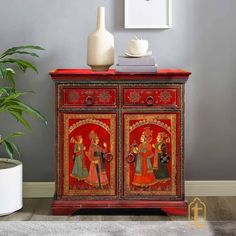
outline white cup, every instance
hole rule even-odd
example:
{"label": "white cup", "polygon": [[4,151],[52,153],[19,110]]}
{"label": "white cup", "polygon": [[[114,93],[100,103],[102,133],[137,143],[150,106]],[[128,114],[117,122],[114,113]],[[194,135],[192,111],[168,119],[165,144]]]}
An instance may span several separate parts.
{"label": "white cup", "polygon": [[146,54],[148,50],[149,44],[147,40],[139,39],[131,39],[128,43],[128,50],[130,54],[137,55],[144,55]]}

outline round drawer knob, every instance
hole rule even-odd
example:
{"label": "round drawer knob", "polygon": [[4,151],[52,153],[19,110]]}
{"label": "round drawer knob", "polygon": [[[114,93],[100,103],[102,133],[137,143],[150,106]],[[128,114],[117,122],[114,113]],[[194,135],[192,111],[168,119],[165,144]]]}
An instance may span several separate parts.
{"label": "round drawer knob", "polygon": [[89,97],[86,97],[85,101],[86,105],[90,106],[93,105],[94,102],[94,98],[91,96],[87,96]]}
{"label": "round drawer knob", "polygon": [[146,99],[147,106],[148,104],[150,106],[154,104],[154,100],[153,96],[148,96]]}
{"label": "round drawer knob", "polygon": [[130,163],[134,162],[136,159],[136,155],[133,153],[129,153],[126,159],[127,159],[127,162]]}
{"label": "round drawer knob", "polygon": [[107,153],[104,155],[104,159],[108,162],[111,162],[113,158],[113,155],[111,153]]}

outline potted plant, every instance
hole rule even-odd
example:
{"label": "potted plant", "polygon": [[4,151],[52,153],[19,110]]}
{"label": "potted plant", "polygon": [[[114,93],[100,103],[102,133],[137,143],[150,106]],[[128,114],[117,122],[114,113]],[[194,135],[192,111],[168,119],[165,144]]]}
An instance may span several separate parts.
{"label": "potted plant", "polygon": [[[22,99],[28,92],[20,92],[16,90],[15,81],[16,71],[15,69],[25,72],[27,69],[31,69],[37,73],[37,69],[34,64],[22,58],[22,56],[39,57],[36,50],[42,50],[44,49],[38,46],[26,45],[28,46],[22,46],[10,48],[0,54],[0,115],[6,113],[15,118],[25,129],[31,130],[31,126],[24,116],[32,116],[41,119],[46,123],[45,117],[40,112],[23,102]],[[3,135],[2,127],[0,127],[0,149],[5,151],[7,158],[0,157],[0,215],[6,215],[22,208],[22,162],[13,158],[20,153],[18,146],[14,143],[14,139],[24,135],[24,132],[18,131]]]}

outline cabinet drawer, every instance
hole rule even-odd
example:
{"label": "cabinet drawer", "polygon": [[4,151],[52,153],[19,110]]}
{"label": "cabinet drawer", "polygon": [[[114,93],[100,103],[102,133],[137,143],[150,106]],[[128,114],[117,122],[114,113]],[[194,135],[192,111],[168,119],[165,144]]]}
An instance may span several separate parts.
{"label": "cabinet drawer", "polygon": [[89,108],[96,107],[117,107],[117,88],[115,87],[104,88],[92,87],[61,87],[61,92],[60,107],[64,108],[71,107],[91,107]]}
{"label": "cabinet drawer", "polygon": [[176,108],[180,107],[180,87],[159,87],[153,88],[123,88],[123,107],[142,106],[146,106],[165,107],[171,107]]}

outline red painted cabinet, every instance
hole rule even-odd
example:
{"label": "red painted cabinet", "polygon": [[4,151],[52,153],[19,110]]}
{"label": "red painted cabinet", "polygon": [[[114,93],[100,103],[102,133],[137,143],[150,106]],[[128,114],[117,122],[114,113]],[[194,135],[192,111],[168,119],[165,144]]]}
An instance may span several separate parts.
{"label": "red painted cabinet", "polygon": [[104,73],[95,73],[88,70],[69,70],[56,70],[50,73],[55,83],[55,99],[56,127],[55,174],[56,190],[52,208],[53,214],[73,214],[83,208],[160,208],[168,214],[186,214],[186,204],[184,194],[184,112],[184,85],[191,73],[180,70],[163,70],[155,74],[119,74],[112,70]]}

